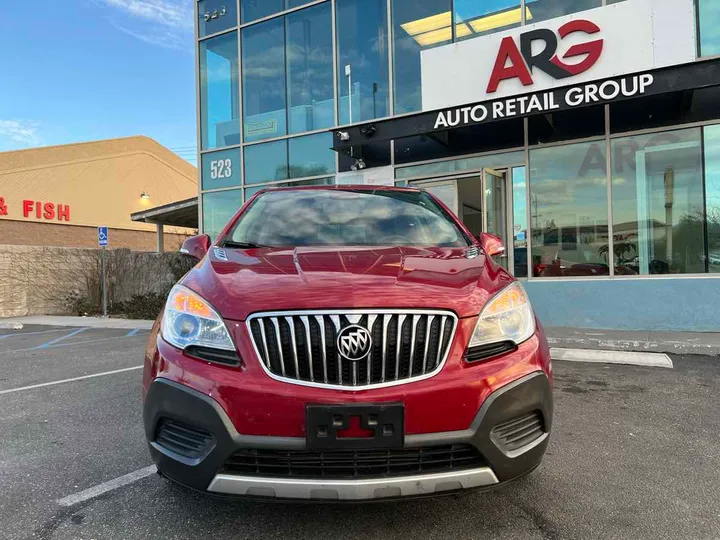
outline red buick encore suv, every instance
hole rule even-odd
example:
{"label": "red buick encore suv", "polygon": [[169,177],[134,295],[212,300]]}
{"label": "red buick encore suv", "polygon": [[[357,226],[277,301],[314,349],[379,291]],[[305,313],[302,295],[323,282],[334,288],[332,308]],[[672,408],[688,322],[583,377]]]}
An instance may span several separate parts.
{"label": "red buick encore suv", "polygon": [[173,289],[149,339],[144,366],[144,426],[151,453],[160,474],[183,485],[209,493],[281,499],[328,500],[371,500],[442,494],[473,488],[490,488],[518,478],[538,466],[545,451],[552,422],[551,364],[547,342],[521,285],[490,257],[504,250],[498,238],[484,233],[477,240],[441,202],[422,189],[358,186],[320,187],[261,190],[241,208],[213,243],[205,235],[187,239],[182,251],[200,261]]}

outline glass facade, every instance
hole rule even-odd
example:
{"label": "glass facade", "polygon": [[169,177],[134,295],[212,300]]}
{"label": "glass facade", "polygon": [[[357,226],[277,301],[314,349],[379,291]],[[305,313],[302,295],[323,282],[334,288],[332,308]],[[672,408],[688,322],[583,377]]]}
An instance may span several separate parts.
{"label": "glass facade", "polygon": [[613,191],[614,251],[617,273],[633,275],[696,273],[705,273],[705,243],[701,129],[693,129],[624,137],[612,141],[613,167],[612,171]]}
{"label": "glass facade", "polygon": [[417,111],[422,108],[420,55],[421,51],[452,42],[452,0],[396,0],[392,2],[393,36],[394,112],[399,114]]}
{"label": "glass facade", "polygon": [[335,175],[335,154],[330,148],[332,144],[332,135],[327,132],[318,134],[246,146],[245,151],[245,184],[255,184],[306,177]]}
{"label": "glass facade", "polygon": [[243,114],[244,140],[248,142],[275,137],[287,134],[286,60],[285,51],[285,29],[284,18],[276,18],[242,29],[243,93]]}
{"label": "glass facade", "polygon": [[[474,0],[455,0],[454,5],[455,37],[459,41],[498,31],[520,26],[522,21],[522,9],[520,0],[493,0],[482,2]],[[530,9],[526,7],[525,12],[528,23],[533,22]]]}
{"label": "glass facade", "polygon": [[237,6],[236,2],[229,2],[226,0],[200,0],[198,3],[198,26],[199,36],[202,37],[217,33],[237,26]]}
{"label": "glass facade", "polygon": [[[417,111],[422,109],[420,57],[423,50],[610,4],[623,0],[325,0],[240,0],[239,5],[218,0],[198,0],[200,163],[204,231],[216,235],[243,200],[265,187],[335,183],[338,159],[329,128]],[[396,141],[393,160],[397,184],[438,178],[429,188],[460,205],[452,175],[472,176],[477,186],[479,172],[488,167],[506,171],[508,184],[496,190],[509,209],[506,238],[513,248],[515,275],[529,278],[616,276],[720,272],[720,125],[694,125],[688,129],[673,127],[692,120],[710,124],[716,113],[679,120],[634,120],[631,100],[609,106],[611,132],[606,133],[604,105],[518,119],[511,139],[501,137],[512,121],[495,124],[475,132],[476,147],[449,148],[447,155],[429,153],[413,139],[415,154]],[[704,56],[720,55],[720,36],[714,22],[720,18],[720,0],[697,0],[698,53]],[[477,213],[475,228],[493,216]],[[492,147],[478,145],[489,138],[499,143]]]}
{"label": "glass facade", "polygon": [[563,16],[594,8],[603,6],[603,0],[526,0],[526,18],[528,23],[532,23]]}
{"label": "glass facade", "polygon": [[240,143],[239,96],[239,74],[237,33],[233,32],[200,42],[200,90],[201,146],[203,150],[223,147]]}
{"label": "glass facade", "polygon": [[720,124],[703,128],[704,156],[706,218],[707,250],[708,272],[713,273],[720,273]]}
{"label": "glass facade", "polygon": [[241,160],[239,147],[230,149],[203,154],[201,160],[201,168],[202,190],[209,190],[237,186],[241,186]]}
{"label": "glass facade", "polygon": [[389,115],[389,70],[387,5],[386,0],[336,0],[337,53],[338,57],[337,73],[338,77],[337,84],[339,92],[339,124],[355,123]]}
{"label": "glass facade", "polygon": [[229,190],[206,193],[202,195],[203,232],[209,235],[214,239],[225,226],[233,215],[242,205],[242,193],[240,189]]}
{"label": "glass facade", "polygon": [[720,54],[720,26],[717,21],[720,21],[720,0],[697,0],[697,5],[699,25],[698,33],[699,35],[700,56],[711,56]]}
{"label": "glass facade", "polygon": [[605,141],[599,141],[540,148],[530,150],[530,213],[532,236],[531,263],[534,277],[586,276],[609,275],[608,214],[605,156]]}

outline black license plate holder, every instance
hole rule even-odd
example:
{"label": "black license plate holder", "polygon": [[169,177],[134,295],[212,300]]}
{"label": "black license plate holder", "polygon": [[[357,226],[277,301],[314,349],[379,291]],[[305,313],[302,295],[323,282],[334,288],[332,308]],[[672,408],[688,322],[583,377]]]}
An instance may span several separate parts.
{"label": "black license plate holder", "polygon": [[[364,405],[306,405],[307,449],[366,449],[401,448],[404,443],[404,404],[380,404]],[[350,427],[358,427],[364,432],[363,436],[356,437],[347,434]]]}

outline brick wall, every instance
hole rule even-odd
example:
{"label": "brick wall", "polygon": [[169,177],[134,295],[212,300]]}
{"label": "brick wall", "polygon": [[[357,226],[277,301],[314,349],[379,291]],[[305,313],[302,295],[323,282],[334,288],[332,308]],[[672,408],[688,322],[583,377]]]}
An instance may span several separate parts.
{"label": "brick wall", "polygon": [[[92,227],[7,220],[0,220],[0,244],[9,245],[52,246],[60,247],[97,248],[97,229]],[[152,232],[117,229],[109,229],[111,248],[124,248],[136,251],[156,251],[156,233]],[[177,251],[187,235],[168,233],[164,235],[165,251]]]}
{"label": "brick wall", "polygon": [[[74,314],[67,299],[73,297],[91,298],[99,303],[99,253],[97,249],[85,249],[56,247],[0,245],[0,317],[8,317],[50,314]],[[178,254],[166,254],[131,252],[127,250],[114,250],[107,253],[109,288],[109,301],[115,300],[121,302],[129,300],[134,295],[146,295],[150,293],[166,293],[177,278],[168,260],[182,260],[184,265],[187,261]]]}

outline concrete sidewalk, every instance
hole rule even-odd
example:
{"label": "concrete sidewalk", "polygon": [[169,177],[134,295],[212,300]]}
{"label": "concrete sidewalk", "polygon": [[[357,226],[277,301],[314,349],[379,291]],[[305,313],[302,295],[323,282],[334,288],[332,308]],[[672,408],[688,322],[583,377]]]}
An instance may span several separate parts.
{"label": "concrete sidewalk", "polygon": [[73,327],[102,328],[131,329],[150,329],[155,321],[94,317],[64,316],[30,316],[26,317],[21,317],[0,319],[0,329],[18,329],[28,325],[60,326]]}
{"label": "concrete sidewalk", "polygon": [[551,347],[562,348],[629,351],[720,356],[720,333],[682,332],[654,331],[626,331],[556,327],[545,327],[548,340]]}

